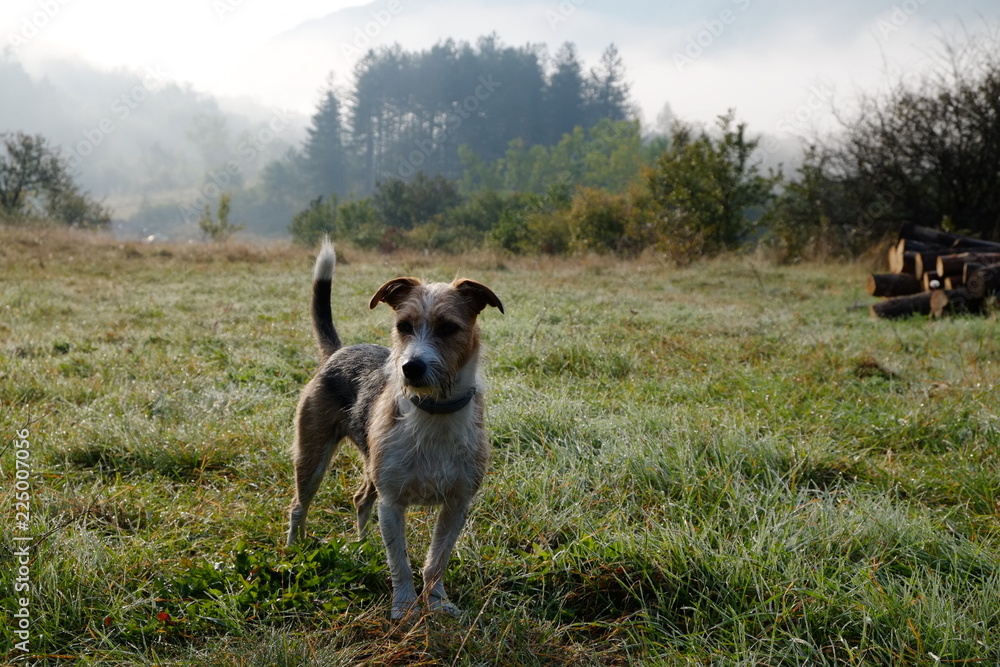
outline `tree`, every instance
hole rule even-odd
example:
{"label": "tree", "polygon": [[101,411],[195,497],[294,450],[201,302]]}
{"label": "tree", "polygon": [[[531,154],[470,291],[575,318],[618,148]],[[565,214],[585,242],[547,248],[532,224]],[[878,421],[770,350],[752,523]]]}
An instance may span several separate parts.
{"label": "tree", "polygon": [[34,220],[49,218],[71,226],[86,227],[105,227],[110,224],[111,216],[110,210],[81,191],[73,181],[67,162],[55,149],[51,148],[43,136],[17,132],[0,134],[3,152],[0,156],[0,212],[7,217]]}
{"label": "tree", "polygon": [[658,221],[661,243],[668,254],[678,261],[685,262],[697,255],[736,248],[749,237],[754,228],[748,213],[767,204],[780,177],[773,174],[767,177],[760,175],[760,164],[750,161],[759,141],[746,138],[746,125],[742,122],[733,129],[734,112],[719,117],[717,124],[722,138],[713,138],[705,132],[696,137],[690,127],[675,123],[670,146],[646,173],[647,186]]}
{"label": "tree", "polygon": [[613,121],[621,121],[635,114],[629,99],[630,88],[626,78],[624,63],[615,45],[611,43],[604,52],[599,65],[591,70],[585,92],[586,126],[595,125],[601,118],[607,118]]}
{"label": "tree", "polygon": [[281,159],[271,161],[267,163],[261,172],[260,185],[264,198],[270,202],[286,209],[290,208],[295,209],[299,208],[304,201],[308,201],[310,195],[313,191],[303,165],[304,160],[302,155],[296,148],[289,148]]}
{"label": "tree", "polygon": [[553,143],[576,126],[592,126],[603,115],[620,120],[630,114],[623,62],[612,47],[588,80],[584,81],[573,45],[565,45],[559,54],[555,72],[547,80],[539,46],[505,47],[496,35],[487,35],[473,44],[445,40],[422,52],[405,52],[399,45],[370,51],[359,63],[354,72],[355,85],[351,95],[350,151],[357,159],[356,170],[363,185],[362,193],[373,192],[377,183],[396,179],[409,180],[419,171],[453,180],[462,176],[461,145],[467,147],[489,163],[503,158],[512,141],[521,140],[528,146]]}
{"label": "tree", "polygon": [[342,194],[347,191],[346,163],[339,101],[332,89],[328,89],[324,95],[316,112],[312,118],[312,125],[307,130],[308,136],[303,151],[302,168],[310,182],[312,192],[320,194]]}
{"label": "tree", "polygon": [[575,45],[570,42],[565,42],[555,56],[555,68],[548,80],[545,91],[545,108],[546,130],[545,143],[551,145],[557,143],[564,134],[572,131],[574,127],[586,125],[587,120],[584,115],[584,91],[585,83]]}
{"label": "tree", "polygon": [[245,227],[241,224],[234,224],[229,222],[231,195],[227,193],[223,193],[220,198],[217,214],[217,219],[213,219],[210,208],[207,203],[199,220],[199,228],[206,237],[214,242],[225,242],[234,234]]}
{"label": "tree", "polygon": [[846,185],[855,199],[856,215],[838,221],[857,247],[897,231],[900,220],[909,220],[924,226],[939,226],[948,218],[961,230],[1000,241],[1000,33],[1000,27],[972,36],[962,45],[945,43],[936,58],[935,67],[911,83],[901,78],[885,94],[864,96],[857,115],[844,119],[844,139],[831,147],[828,175]]}

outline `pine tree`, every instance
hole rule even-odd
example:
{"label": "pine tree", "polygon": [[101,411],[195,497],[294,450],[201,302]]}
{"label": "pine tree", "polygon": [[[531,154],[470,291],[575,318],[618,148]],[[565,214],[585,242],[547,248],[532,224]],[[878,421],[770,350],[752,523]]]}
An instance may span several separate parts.
{"label": "pine tree", "polygon": [[552,145],[558,143],[564,134],[571,132],[575,127],[584,125],[587,121],[583,114],[584,108],[584,80],[575,45],[570,42],[565,42],[557,53],[555,59],[555,69],[549,78],[545,93],[546,129],[545,144]]}
{"label": "pine tree", "polygon": [[615,121],[623,120],[635,114],[629,98],[630,88],[626,78],[625,66],[616,46],[612,42],[604,52],[599,65],[591,70],[586,89],[587,125],[591,126],[603,117]]}
{"label": "pine tree", "polygon": [[312,126],[307,130],[308,138],[304,147],[303,167],[314,194],[324,195],[335,194],[344,194],[347,188],[345,153],[343,143],[339,101],[331,88],[326,91],[316,113],[312,116]]}

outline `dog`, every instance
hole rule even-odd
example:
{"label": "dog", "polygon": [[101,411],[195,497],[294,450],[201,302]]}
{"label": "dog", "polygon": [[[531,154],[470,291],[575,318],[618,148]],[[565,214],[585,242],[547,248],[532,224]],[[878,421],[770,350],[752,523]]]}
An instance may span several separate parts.
{"label": "dog", "polygon": [[422,571],[423,585],[421,601],[426,609],[459,617],[461,610],[447,599],[442,577],[473,500],[484,479],[491,454],[484,424],[484,387],[479,368],[481,348],[477,317],[488,305],[505,312],[500,299],[486,286],[471,280],[425,284],[416,278],[400,277],[381,285],[369,302],[371,310],[384,301],[395,313],[391,348],[368,343],[343,346],[332,321],[331,287],[336,261],[333,245],[325,240],[316,260],[313,275],[311,313],[322,366],[301,393],[296,415],[293,454],[295,489],[287,538],[289,547],[305,534],[305,516],[335,451],[344,437],[352,440],[364,461],[362,485],[354,496],[359,537],[364,538],[373,507],[377,501],[378,522],[385,545],[392,585],[391,620],[402,620],[419,607],[406,547],[405,510],[410,505],[441,506]]}

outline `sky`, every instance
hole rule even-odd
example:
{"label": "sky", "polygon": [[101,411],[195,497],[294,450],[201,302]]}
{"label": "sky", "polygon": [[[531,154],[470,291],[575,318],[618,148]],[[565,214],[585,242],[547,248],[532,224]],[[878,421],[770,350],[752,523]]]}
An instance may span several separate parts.
{"label": "sky", "polygon": [[799,137],[831,127],[830,108],[848,108],[859,92],[878,90],[890,77],[911,76],[934,64],[931,55],[944,35],[958,35],[1000,18],[1000,8],[994,0],[901,0],[893,3],[868,0],[721,0],[675,2],[647,0],[376,0],[370,3],[347,0],[148,0],[4,0],[0,8],[0,42],[35,75],[43,75],[50,61],[61,58],[102,67],[158,72],[158,76],[219,96],[310,114],[331,75],[335,86],[348,87],[352,66],[365,48],[398,42],[408,49],[424,49],[447,37],[471,41],[494,30],[506,44],[545,43],[552,55],[564,41],[574,41],[586,66],[595,65],[605,47],[613,41],[621,51],[644,125],[651,129],[668,117],[707,124],[731,107],[757,132]]}

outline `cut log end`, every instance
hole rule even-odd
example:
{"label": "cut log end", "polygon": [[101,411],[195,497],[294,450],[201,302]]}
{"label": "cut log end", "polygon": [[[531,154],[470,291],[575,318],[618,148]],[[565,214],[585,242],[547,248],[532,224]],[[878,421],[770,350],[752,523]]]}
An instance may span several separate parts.
{"label": "cut log end", "polygon": [[966,289],[972,298],[982,299],[1000,290],[1000,263],[981,267],[970,272],[966,281]]}
{"label": "cut log end", "polygon": [[964,287],[950,290],[938,290],[933,293],[931,299],[931,316],[940,317],[944,315],[965,314],[981,314],[984,310],[984,303],[982,299],[972,297]]}

